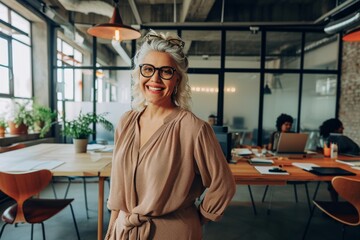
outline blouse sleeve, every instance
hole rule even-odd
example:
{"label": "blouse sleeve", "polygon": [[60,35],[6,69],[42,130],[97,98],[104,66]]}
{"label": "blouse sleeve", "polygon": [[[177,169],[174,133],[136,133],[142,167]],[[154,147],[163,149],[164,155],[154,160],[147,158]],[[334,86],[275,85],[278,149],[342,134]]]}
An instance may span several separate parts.
{"label": "blouse sleeve", "polygon": [[230,202],[235,192],[236,186],[233,177],[219,143],[211,127],[206,123],[204,123],[199,132],[195,145],[195,158],[203,184],[208,189],[202,202],[199,207],[200,209],[200,213],[206,218],[213,221],[219,220],[222,216],[225,209]]}

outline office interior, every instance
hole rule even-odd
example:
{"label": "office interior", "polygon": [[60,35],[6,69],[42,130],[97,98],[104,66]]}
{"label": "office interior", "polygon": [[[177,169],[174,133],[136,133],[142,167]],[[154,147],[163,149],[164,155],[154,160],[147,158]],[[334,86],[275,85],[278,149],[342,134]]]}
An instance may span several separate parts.
{"label": "office interior", "polygon": [[[114,8],[114,2],[118,2],[121,15],[125,23],[139,30],[143,36],[151,29],[160,32],[172,32],[178,34],[185,42],[185,51],[189,59],[189,79],[192,92],[192,111],[200,118],[207,122],[209,114],[215,115],[218,128],[219,141],[223,144],[225,155],[231,148],[243,145],[263,146],[268,143],[270,134],[274,131],[277,116],[284,112],[294,117],[293,131],[309,133],[308,149],[315,150],[318,145],[319,127],[324,120],[335,117],[341,119],[345,128],[344,133],[360,145],[360,79],[359,68],[360,42],[345,42],[342,37],[360,27],[359,19],[344,25],[345,20],[360,12],[360,0],[290,0],[286,1],[270,0],[259,1],[249,0],[213,0],[207,1],[195,0],[103,0],[99,1],[43,0],[0,0],[0,117],[8,115],[12,101],[38,103],[57,111],[58,121],[44,139],[37,132],[31,132],[25,136],[6,135],[0,139],[0,146],[23,142],[29,145],[45,142],[72,142],[61,135],[62,119],[73,119],[81,112],[110,113],[106,116],[115,126],[123,113],[131,109],[131,82],[132,59],[142,39],[128,40],[121,42],[92,37],[87,33],[87,29],[95,24],[108,22]],[[92,142],[113,144],[113,133],[105,131],[101,126],[93,125],[97,132],[90,137]],[[336,23],[337,27],[329,32],[324,29]]]}

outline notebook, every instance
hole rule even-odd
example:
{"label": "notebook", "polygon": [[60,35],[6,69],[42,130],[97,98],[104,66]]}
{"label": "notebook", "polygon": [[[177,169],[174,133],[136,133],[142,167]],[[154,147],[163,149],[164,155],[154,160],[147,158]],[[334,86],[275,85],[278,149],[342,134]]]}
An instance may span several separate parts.
{"label": "notebook", "polygon": [[291,156],[295,157],[297,156],[301,158],[302,157],[306,157],[305,147],[308,139],[308,134],[306,133],[281,133],[278,142],[277,149],[274,155],[279,156],[287,156],[291,157]]}
{"label": "notebook", "polygon": [[312,167],[312,168],[309,172],[313,173],[317,175],[324,176],[336,176],[353,175],[357,175],[354,173],[338,167]]}

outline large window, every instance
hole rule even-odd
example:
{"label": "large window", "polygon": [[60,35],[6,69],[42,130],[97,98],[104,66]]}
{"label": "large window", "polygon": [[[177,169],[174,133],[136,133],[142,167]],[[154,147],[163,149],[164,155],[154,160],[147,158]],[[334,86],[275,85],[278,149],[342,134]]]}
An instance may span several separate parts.
{"label": "large window", "polygon": [[[57,71],[57,95],[58,103],[57,107],[60,114],[63,112],[63,101],[82,101],[83,95],[83,73],[82,69],[74,68],[75,67],[82,66],[83,58],[83,54],[78,50],[73,47],[68,43],[58,37],[57,42],[57,66],[59,67]],[[86,74],[92,76],[92,71],[84,71],[86,76]]]}
{"label": "large window", "polygon": [[33,96],[32,66],[31,61],[32,57],[31,50],[31,25],[29,21],[5,5],[0,3],[0,96],[7,98],[30,98]]}

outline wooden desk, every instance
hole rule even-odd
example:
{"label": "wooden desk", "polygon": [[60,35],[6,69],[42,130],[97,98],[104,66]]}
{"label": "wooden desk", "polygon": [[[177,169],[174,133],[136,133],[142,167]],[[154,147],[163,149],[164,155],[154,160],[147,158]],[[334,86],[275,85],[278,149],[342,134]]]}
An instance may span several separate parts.
{"label": "wooden desk", "polygon": [[37,145],[17,150],[0,154],[0,167],[1,171],[5,171],[15,163],[22,162],[27,160],[50,161],[63,161],[63,164],[51,170],[54,176],[99,176],[99,190],[98,197],[99,201],[98,214],[98,218],[102,220],[98,222],[98,239],[102,239],[103,217],[104,181],[105,177],[100,177],[101,170],[105,170],[107,165],[111,164],[112,153],[75,153],[73,144],[40,144]]}
{"label": "wooden desk", "polygon": [[[314,163],[320,166],[335,166],[343,168],[358,174],[357,176],[352,176],[350,177],[360,178],[360,171],[352,169],[347,165],[335,162],[333,159],[327,158],[306,158],[308,159],[274,160],[274,166],[279,166],[280,165],[290,173],[289,175],[262,175],[251,165],[245,160],[240,160],[235,164],[229,164],[231,170],[235,180],[236,184],[253,185],[286,185],[288,181],[330,181],[334,176],[318,176],[291,165],[294,162],[304,162]],[[104,190],[104,180],[111,175],[111,162],[100,171],[99,180],[99,194],[98,205],[99,209],[98,222],[98,240],[102,239],[103,231],[103,224]],[[351,159],[348,156],[341,159]]]}

